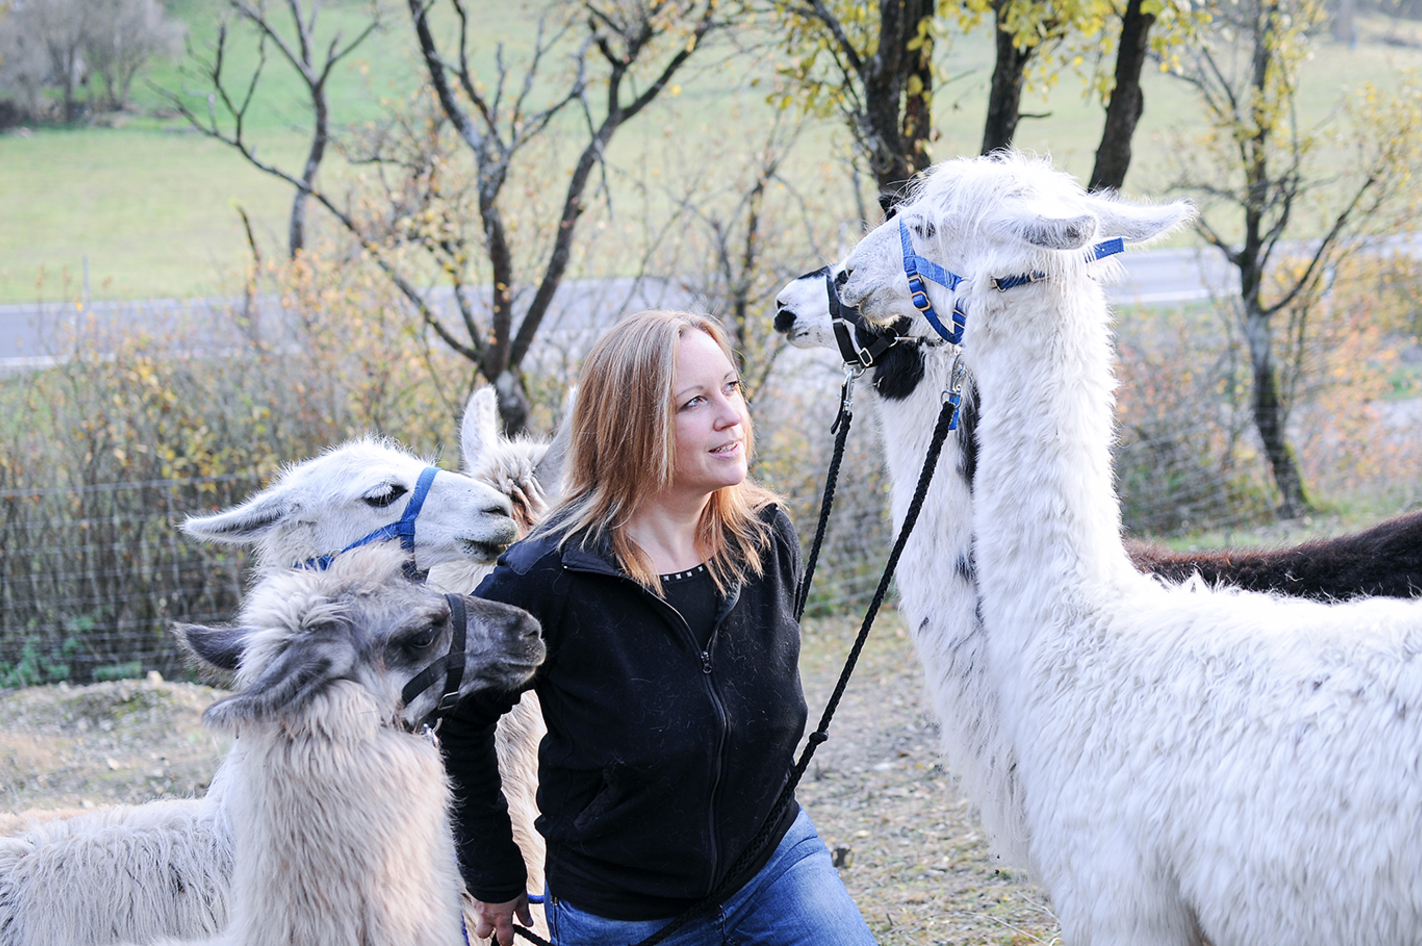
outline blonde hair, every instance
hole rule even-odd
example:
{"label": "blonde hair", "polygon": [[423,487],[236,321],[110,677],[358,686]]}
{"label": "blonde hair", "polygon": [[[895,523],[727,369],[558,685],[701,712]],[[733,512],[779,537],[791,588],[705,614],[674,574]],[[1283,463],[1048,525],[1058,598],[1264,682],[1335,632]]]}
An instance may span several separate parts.
{"label": "blonde hair", "polygon": [[[628,535],[626,526],[647,495],[671,485],[675,463],[674,384],[680,341],[689,331],[700,331],[712,338],[731,362],[735,360],[722,326],[707,316],[675,311],[645,311],[626,317],[597,341],[583,363],[571,424],[571,442],[565,476],[565,497],[548,518],[548,529],[562,534],[561,545],[580,533],[584,547],[608,540],[619,567],[634,580],[660,594],[660,580],[647,556]],[[696,545],[722,593],[748,567],[756,576],[762,573],[761,553],[770,542],[770,527],[758,514],[778,497],[750,480],[713,491],[697,527]],[[753,436],[748,412],[743,419],[747,457],[753,453]]]}

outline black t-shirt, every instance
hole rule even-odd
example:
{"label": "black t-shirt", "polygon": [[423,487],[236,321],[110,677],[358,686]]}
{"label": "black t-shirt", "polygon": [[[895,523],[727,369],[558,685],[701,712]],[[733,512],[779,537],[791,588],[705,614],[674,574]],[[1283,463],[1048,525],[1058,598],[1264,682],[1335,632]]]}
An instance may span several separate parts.
{"label": "black t-shirt", "polygon": [[719,598],[715,583],[705,563],[689,570],[660,576],[664,599],[682,615],[699,646],[704,650],[708,646],[719,604]]}

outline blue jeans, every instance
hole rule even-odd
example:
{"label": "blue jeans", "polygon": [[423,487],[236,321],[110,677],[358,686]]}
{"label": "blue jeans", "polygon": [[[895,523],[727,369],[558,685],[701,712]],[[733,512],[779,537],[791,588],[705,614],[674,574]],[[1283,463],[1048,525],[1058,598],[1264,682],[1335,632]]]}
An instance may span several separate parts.
{"label": "blue jeans", "polygon": [[[693,919],[665,941],[663,946],[874,946],[875,941],[839,877],[827,849],[803,808],[767,864],[718,909]],[[545,910],[552,941],[557,946],[632,946],[661,929],[669,920],[621,921],[599,917],[550,896]]]}

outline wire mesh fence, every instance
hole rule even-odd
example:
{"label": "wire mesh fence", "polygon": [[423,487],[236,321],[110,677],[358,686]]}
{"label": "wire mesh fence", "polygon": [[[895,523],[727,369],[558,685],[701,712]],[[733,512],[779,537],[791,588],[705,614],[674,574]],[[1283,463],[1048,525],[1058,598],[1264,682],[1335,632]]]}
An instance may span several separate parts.
{"label": "wire mesh fence", "polygon": [[[364,324],[362,331],[317,333],[295,354],[259,347],[201,358],[186,349],[107,346],[22,378],[1,378],[0,447],[0,688],[66,680],[82,683],[156,670],[167,676],[183,672],[182,656],[168,629],[174,621],[219,622],[235,614],[247,576],[245,554],[188,540],[175,526],[186,515],[231,506],[256,492],[279,465],[363,430],[384,430],[437,456],[455,429],[452,397],[428,395],[426,377],[454,377],[458,371],[411,340],[402,360],[387,353],[395,342]],[[1240,395],[1238,347],[1203,314],[1135,315],[1120,327],[1121,379],[1115,470],[1125,530],[1136,537],[1214,530],[1238,532],[1272,518],[1273,491]],[[786,350],[749,375],[763,379],[753,403],[758,438],[756,476],[783,496],[806,542],[812,534],[830,451],[841,368],[833,353]],[[1331,476],[1329,490],[1403,488],[1403,508],[1419,499],[1415,470],[1422,451],[1422,399],[1409,387],[1404,400],[1384,401],[1370,389],[1338,385],[1295,410],[1290,438],[1303,446],[1312,482]],[[861,399],[841,471],[836,506],[809,603],[810,614],[853,611],[868,603],[894,538],[889,512],[890,488],[873,411]],[[547,340],[534,386],[548,382],[543,414],[553,417],[588,339],[584,331]],[[317,341],[350,336],[369,347],[368,356],[334,359]],[[1344,393],[1360,406],[1351,414],[1339,412]],[[1352,420],[1379,413],[1365,428]]]}
{"label": "wire mesh fence", "polygon": [[[183,655],[169,630],[173,622],[220,622],[235,614],[246,580],[247,556],[239,549],[206,545],[185,537],[176,526],[184,516],[237,504],[263,486],[257,475],[231,475],[0,492],[0,688],[66,680],[76,684],[137,675],[152,669],[170,677],[184,673]],[[1239,528],[1270,515],[1259,471],[1222,467],[1201,450],[1199,439],[1215,432],[1214,425],[1202,423],[1153,437],[1126,431],[1115,455],[1125,528],[1132,534],[1157,534],[1181,528]],[[859,410],[842,465],[835,503],[809,604],[810,614],[852,612],[868,604],[894,537],[889,511],[890,483],[882,467],[879,434],[871,411]],[[832,440],[828,429],[836,405],[832,396],[794,406],[794,436],[767,436],[758,472],[782,494],[807,544],[815,526]]]}
{"label": "wire mesh fence", "polygon": [[231,616],[241,596],[244,556],[237,550],[200,545],[177,531],[176,524],[187,513],[234,503],[260,486],[255,476],[232,475],[178,480],[144,481],[67,488],[0,490],[0,687],[66,680],[77,683],[132,676],[151,669],[169,676],[183,672],[182,654],[168,629],[174,621],[212,622]]}

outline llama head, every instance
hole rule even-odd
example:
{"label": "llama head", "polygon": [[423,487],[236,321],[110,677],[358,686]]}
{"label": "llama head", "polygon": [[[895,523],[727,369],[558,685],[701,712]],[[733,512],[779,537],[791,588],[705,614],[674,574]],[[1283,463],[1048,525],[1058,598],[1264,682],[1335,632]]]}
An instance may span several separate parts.
{"label": "llama head", "polygon": [[[1093,243],[1117,238],[1130,245],[1148,242],[1187,222],[1195,213],[1188,200],[1161,205],[1134,204],[1106,194],[1088,194],[1072,177],[1054,169],[1046,159],[1030,158],[1015,152],[998,152],[985,156],[948,161],[934,166],[897,213],[863,239],[845,263],[850,275],[840,292],[844,303],[859,307],[865,317],[881,325],[916,312],[905,271],[905,248],[948,272],[963,279],[956,293],[969,298],[996,289],[993,281],[1021,275],[1052,278],[1088,270]],[[941,314],[952,311],[955,287],[924,279],[928,299]],[[1112,274],[1109,264],[1095,263],[1091,273]]]}
{"label": "llama head", "polygon": [[[922,320],[899,318],[887,326],[872,325],[861,317],[852,320],[849,328],[854,346],[870,349],[875,341],[886,336],[897,339],[897,343],[877,354],[869,377],[871,390],[885,401],[882,422],[890,425],[890,416],[897,416],[894,406],[931,400],[937,410],[952,369],[955,349],[943,343]],[[777,311],[773,325],[794,346],[806,349],[823,349],[843,357],[832,326],[826,278],[839,278],[844,271],[843,262],[808,273],[790,281],[776,297]],[[955,436],[946,441],[945,452],[958,457],[953,465],[970,490],[975,469],[977,450],[975,431],[978,411],[977,393],[970,377],[965,384]]]}
{"label": "llama head", "polygon": [[[852,345],[869,350],[880,338],[903,339],[903,344],[894,344],[876,357],[870,379],[872,388],[880,395],[890,400],[901,400],[910,396],[924,377],[924,354],[921,344],[935,344],[926,334],[929,330],[904,316],[887,326],[875,326],[860,318],[853,318],[848,328]],[[827,279],[840,278],[844,271],[842,262],[810,272],[791,280],[777,295],[774,326],[793,346],[805,349],[823,349],[842,355],[833,327],[828,298]]]}
{"label": "llama head", "polygon": [[[391,541],[354,549],[334,559],[326,570],[296,569],[274,571],[251,589],[233,626],[178,625],[175,629],[198,662],[215,671],[236,672],[236,694],[211,706],[204,715],[209,724],[227,731],[279,725],[288,730],[318,727],[340,729],[340,722],[315,718],[326,694],[359,690],[362,704],[376,710],[364,723],[371,726],[399,717],[412,726],[429,715],[438,700],[455,628],[451,598],[405,576],[408,555]],[[458,691],[461,698],[483,689],[514,690],[528,680],[546,653],[537,622],[524,611],[501,603],[462,596],[465,642],[461,660],[463,672]],[[402,693],[409,682],[434,665],[436,685],[403,702]]]}
{"label": "llama head", "polygon": [[[293,566],[342,550],[380,530],[400,522],[416,496],[422,472],[431,466],[389,440],[367,437],[348,442],[317,457],[286,468],[273,484],[237,506],[212,515],[190,517],[181,524],[186,533],[201,540],[255,546],[258,566],[264,570]],[[492,486],[465,475],[441,470],[431,481],[414,525],[414,562],[421,570],[446,561],[492,560],[519,536],[509,499]]]}
{"label": "llama head", "polygon": [[562,465],[566,456],[569,435],[566,421],[551,442],[522,437],[511,439],[502,436],[498,415],[496,389],[484,384],[475,390],[468,401],[461,424],[461,447],[465,472],[474,479],[489,485],[510,499],[514,517],[522,536],[540,521],[561,490]]}

